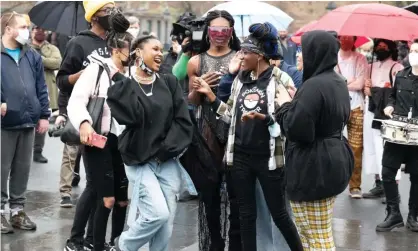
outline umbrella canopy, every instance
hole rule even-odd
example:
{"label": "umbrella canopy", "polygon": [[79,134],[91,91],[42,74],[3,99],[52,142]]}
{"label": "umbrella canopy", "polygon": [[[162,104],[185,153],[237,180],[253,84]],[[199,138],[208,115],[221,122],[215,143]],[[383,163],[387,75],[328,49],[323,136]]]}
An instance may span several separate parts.
{"label": "umbrella canopy", "polygon": [[28,13],[30,17],[32,22],[38,26],[46,30],[53,31],[62,34],[70,36],[74,36],[78,33],[83,30],[88,29],[88,22],[84,19],[85,12],[81,1],[41,1],[36,4]]}
{"label": "umbrella canopy", "polygon": [[[315,20],[302,27],[294,33],[292,37],[291,38],[292,41],[299,45],[301,44],[301,38],[303,34],[307,31],[308,31],[317,24],[317,22],[319,21]],[[369,38],[362,36],[358,36],[354,45],[357,48],[371,41]]]}
{"label": "umbrella canopy", "polygon": [[[208,12],[215,10],[223,10],[227,11],[234,17],[235,23],[234,28],[238,36],[245,37],[249,35],[248,29],[251,24],[269,22],[274,25],[276,29],[280,30],[284,30],[288,28],[289,24],[293,21],[293,18],[278,8],[272,5],[262,2],[256,1],[252,1],[248,4],[243,4],[242,1],[233,1],[224,3],[218,5],[209,10]],[[206,12],[204,16],[208,15]]]}
{"label": "umbrella canopy", "polygon": [[412,4],[405,7],[403,8],[405,9],[412,12],[416,14],[418,14],[418,2],[416,2]]}
{"label": "umbrella canopy", "polygon": [[418,15],[404,9],[384,4],[373,3],[369,4],[357,4],[340,7],[328,13],[319,19],[317,23],[307,30],[329,30],[336,31],[339,35],[356,36],[360,36],[376,38],[381,38],[391,40],[411,40],[418,37]]}

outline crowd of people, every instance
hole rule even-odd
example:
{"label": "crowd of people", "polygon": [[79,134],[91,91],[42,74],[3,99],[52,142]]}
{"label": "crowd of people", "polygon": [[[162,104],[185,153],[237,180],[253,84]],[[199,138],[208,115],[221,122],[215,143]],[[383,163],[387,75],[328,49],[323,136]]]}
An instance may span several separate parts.
{"label": "crowd of people", "polygon": [[[55,131],[61,130],[64,146],[60,176],[61,208],[72,208],[71,189],[80,182],[79,170],[82,157],[86,175],[86,187],[77,201],[73,224],[64,250],[135,251],[149,243],[149,250],[168,251],[178,200],[199,199],[198,231],[199,250],[206,251],[304,250],[336,250],[331,226],[335,199],[348,187],[351,199],[381,198],[387,207],[387,217],[376,226],[376,231],[385,232],[405,225],[399,209],[400,197],[398,189],[402,164],[410,177],[409,213],[406,222],[407,229],[418,233],[418,146],[398,144],[382,140],[381,123],[396,116],[418,118],[418,41],[393,41],[376,38],[369,47],[355,48],[356,36],[342,36],[328,31],[313,31],[303,34],[300,45],[293,42],[286,30],[279,30],[270,23],[256,23],[249,26],[249,37],[238,38],[234,30],[234,17],[226,11],[210,11],[204,19],[203,39],[196,51],[190,37],[173,37],[171,49],[164,55],[162,42],[155,35],[140,31],[138,17],[124,17],[113,1],[84,1],[85,18],[91,27],[71,38],[54,33],[48,43],[48,32],[28,21],[27,16],[14,12],[1,14],[1,145],[1,234],[13,233],[14,229],[34,230],[38,227],[25,212],[25,197],[32,161],[47,163],[42,150],[52,116]],[[363,166],[367,174],[375,174],[375,186],[368,192],[362,192]],[[197,16],[186,12],[175,23],[187,23]],[[105,235],[111,214],[111,237],[108,242]],[[409,48],[409,53],[400,53],[400,46]],[[128,185],[134,188],[129,202]],[[10,218],[6,219],[6,203],[10,210]]]}

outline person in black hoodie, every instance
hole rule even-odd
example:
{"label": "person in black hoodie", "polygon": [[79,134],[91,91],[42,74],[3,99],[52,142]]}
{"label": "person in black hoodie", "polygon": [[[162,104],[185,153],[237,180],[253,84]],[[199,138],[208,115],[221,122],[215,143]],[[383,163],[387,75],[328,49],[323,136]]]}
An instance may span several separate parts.
{"label": "person in black hoodie", "polygon": [[[107,103],[111,109],[112,115],[119,124],[127,127],[119,137],[118,147],[125,165],[126,174],[133,187],[133,193],[127,223],[130,228],[122,234],[116,244],[124,251],[137,251],[148,242],[151,250],[168,251],[168,245],[172,232],[177,203],[177,196],[181,191],[184,176],[191,195],[197,194],[189,176],[179,162],[178,158],[190,144],[192,139],[193,127],[181,87],[173,75],[157,74],[163,59],[161,42],[153,36],[143,36],[134,41],[131,54],[134,58],[135,65],[131,77],[127,78],[121,73],[114,74],[112,78],[115,84],[108,89]],[[141,216],[136,219],[138,209]]]}
{"label": "person in black hoodie", "polygon": [[[60,91],[58,99],[59,115],[56,120],[56,125],[64,123],[67,119],[67,107],[74,85],[83,71],[89,64],[88,56],[94,52],[98,53],[101,57],[110,58],[110,51],[107,47],[106,38],[107,31],[110,30],[109,17],[115,6],[114,1],[83,1],[85,12],[85,18],[91,25],[91,29],[81,32],[75,37],[68,42],[61,66],[57,75],[57,84]],[[77,154],[80,154],[77,146],[73,146],[65,145],[64,147],[62,164],[60,174],[61,207],[72,207],[71,194],[71,185]],[[76,211],[76,215],[72,230],[70,239],[65,250],[77,250],[83,244],[85,229],[89,215],[80,216],[80,212]],[[89,250],[93,249],[92,244],[92,220],[90,221],[84,246]],[[92,210],[91,219],[95,213]],[[91,211],[84,208],[84,212]],[[89,180],[92,178],[87,176],[86,179]]]}
{"label": "person in black hoodie", "polygon": [[346,82],[334,69],[338,62],[339,43],[336,35],[323,31],[306,32],[302,37],[303,73],[303,84],[292,100],[286,92],[282,92],[276,97],[276,101],[280,107],[276,112],[276,118],[288,142],[285,151],[286,166],[287,190],[296,222],[305,250],[335,250],[332,232],[332,222],[333,208],[336,196],[345,190],[352,174],[354,163],[354,157],[347,140],[343,135],[343,129],[347,124],[350,114],[350,99]]}

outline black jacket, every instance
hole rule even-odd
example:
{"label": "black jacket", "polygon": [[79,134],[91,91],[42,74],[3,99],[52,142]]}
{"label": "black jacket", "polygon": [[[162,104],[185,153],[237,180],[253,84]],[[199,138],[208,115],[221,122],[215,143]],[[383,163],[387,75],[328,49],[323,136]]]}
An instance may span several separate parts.
{"label": "black jacket", "polygon": [[171,158],[179,156],[188,146],[192,141],[193,128],[186,102],[183,97],[182,89],[173,75],[165,75],[161,74],[154,83],[153,90],[153,95],[149,97],[144,94],[137,82],[120,74],[116,74],[113,78],[115,84],[108,89],[108,93],[107,102],[112,111],[112,115],[120,125],[126,125],[126,128],[119,137],[119,149],[125,165],[134,165],[143,164],[155,158],[163,162]]}
{"label": "black jacket", "polygon": [[21,48],[19,59],[17,63],[7,52],[1,42],[1,103],[7,103],[7,108],[6,115],[1,120],[1,129],[19,129],[35,127],[40,119],[48,119],[50,115],[48,93],[47,86],[45,82],[44,71],[41,55],[27,45]]}
{"label": "black jacket", "polygon": [[81,32],[75,37],[68,42],[60,68],[57,75],[57,85],[60,91],[58,99],[59,113],[67,115],[67,109],[68,101],[71,95],[74,85],[70,84],[68,80],[69,75],[77,73],[88,66],[89,62],[87,58],[91,53],[96,52],[101,56],[107,58],[111,56],[105,40],[88,30]]}
{"label": "black jacket", "polygon": [[412,69],[413,68],[409,67],[397,73],[395,83],[389,98],[388,106],[394,107],[394,114],[402,116],[407,116],[412,106],[412,117],[414,118],[418,117],[418,76],[412,74]]}
{"label": "black jacket", "polygon": [[297,201],[315,201],[335,196],[344,191],[347,186],[352,173],[354,162],[353,154],[347,141],[342,135],[342,130],[348,121],[350,113],[350,99],[346,83],[342,77],[334,71],[338,58],[339,43],[336,37],[324,31],[313,31],[304,34],[302,37],[304,66],[302,87],[298,90],[292,102],[284,103],[276,113],[276,117],[288,142],[285,152],[286,164],[287,190],[290,200]]}

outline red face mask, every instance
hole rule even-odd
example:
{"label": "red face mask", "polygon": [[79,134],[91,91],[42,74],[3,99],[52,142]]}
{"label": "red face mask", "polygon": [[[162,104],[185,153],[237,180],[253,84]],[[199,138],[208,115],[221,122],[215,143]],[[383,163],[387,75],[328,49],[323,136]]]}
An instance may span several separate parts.
{"label": "red face mask", "polygon": [[231,39],[233,28],[229,27],[214,26],[210,26],[209,28],[208,26],[208,35],[210,39],[210,42],[216,45],[226,45],[228,44],[230,39]]}

